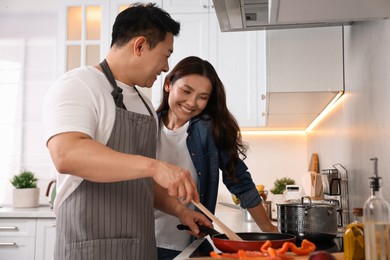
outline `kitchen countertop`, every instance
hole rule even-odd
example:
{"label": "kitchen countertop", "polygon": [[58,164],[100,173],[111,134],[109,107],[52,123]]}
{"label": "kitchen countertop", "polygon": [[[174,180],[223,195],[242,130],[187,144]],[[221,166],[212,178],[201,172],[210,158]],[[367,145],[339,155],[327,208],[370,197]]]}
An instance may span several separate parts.
{"label": "kitchen countertop", "polygon": [[39,207],[33,208],[13,208],[12,205],[2,205],[2,207],[0,207],[0,218],[55,218],[55,215],[53,211],[50,207],[49,205],[40,205]]}
{"label": "kitchen countertop", "polygon": [[[257,226],[255,222],[246,222],[243,214],[242,210],[232,208],[217,204],[215,216],[221,221],[234,231],[237,232],[261,232],[261,229]],[[210,242],[216,252],[221,252],[215,248],[209,236],[205,238],[199,239],[196,240],[178,255],[174,260],[201,260],[214,259],[209,257],[189,258],[192,252],[206,239]],[[344,253],[332,253],[338,260],[344,259]],[[308,259],[308,256],[297,256],[293,259]],[[214,224],[214,228],[220,232],[221,232],[218,226]]]}

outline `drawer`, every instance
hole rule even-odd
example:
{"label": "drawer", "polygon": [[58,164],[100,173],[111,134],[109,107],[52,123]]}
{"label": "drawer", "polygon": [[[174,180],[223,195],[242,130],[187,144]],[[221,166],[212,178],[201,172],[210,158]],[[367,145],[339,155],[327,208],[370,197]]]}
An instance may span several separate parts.
{"label": "drawer", "polygon": [[35,237],[0,237],[0,249],[1,255],[0,260],[34,260],[35,248]]}
{"label": "drawer", "polygon": [[36,219],[24,219],[12,218],[9,218],[5,219],[0,219],[0,238],[12,236],[12,237],[19,236],[31,236],[35,237],[36,231]]}

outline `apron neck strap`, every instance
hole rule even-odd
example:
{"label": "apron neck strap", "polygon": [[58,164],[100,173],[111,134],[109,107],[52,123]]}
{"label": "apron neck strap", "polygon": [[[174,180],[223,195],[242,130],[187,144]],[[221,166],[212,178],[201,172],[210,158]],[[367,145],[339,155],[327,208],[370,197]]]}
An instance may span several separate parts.
{"label": "apron neck strap", "polygon": [[[118,86],[112,73],[106,60],[105,58],[100,64],[101,67],[105,76],[112,86],[114,91],[110,92],[114,99],[116,106],[127,110],[125,104],[124,106],[123,100],[122,89]],[[139,92],[135,86],[134,87],[135,90],[147,109],[151,117],[152,116],[153,118],[153,113],[142,96]]]}
{"label": "apron neck strap", "polygon": [[118,87],[118,86],[112,73],[106,60],[105,58],[100,64],[101,67],[103,72],[107,79],[110,83],[113,88],[113,90],[111,93],[112,97],[113,96],[116,106],[121,108],[126,109],[125,104],[124,106],[123,100],[122,89]]}

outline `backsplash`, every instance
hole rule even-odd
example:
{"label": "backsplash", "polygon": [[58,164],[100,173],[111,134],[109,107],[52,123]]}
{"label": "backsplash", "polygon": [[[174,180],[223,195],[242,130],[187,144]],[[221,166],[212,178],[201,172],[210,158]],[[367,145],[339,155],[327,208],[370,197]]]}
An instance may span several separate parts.
{"label": "backsplash", "polygon": [[365,201],[369,195],[368,177],[373,174],[373,165],[369,158],[378,157],[378,171],[383,180],[383,184],[386,189],[381,189],[385,198],[390,203],[390,163],[390,72],[390,20],[380,20],[368,22],[359,22],[345,28],[345,89],[346,93],[341,103],[312,131],[308,135],[308,161],[310,153],[319,153],[320,169],[331,168],[333,164],[340,163],[348,170],[350,202],[350,210],[354,207],[363,207]]}

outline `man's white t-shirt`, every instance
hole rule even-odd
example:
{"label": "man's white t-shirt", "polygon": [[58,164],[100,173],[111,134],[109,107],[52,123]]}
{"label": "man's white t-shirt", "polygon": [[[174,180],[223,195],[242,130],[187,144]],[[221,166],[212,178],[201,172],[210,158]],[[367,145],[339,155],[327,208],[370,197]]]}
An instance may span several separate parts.
{"label": "man's white t-shirt", "polygon": [[[157,145],[157,159],[179,166],[190,171],[197,184],[198,180],[194,166],[186,144],[186,140],[188,135],[187,131],[189,124],[188,122],[177,130],[170,130],[161,123],[162,126],[160,130],[159,139]],[[191,242],[191,237],[187,231],[179,231],[176,226],[181,223],[178,218],[167,214],[155,209],[155,229],[157,246],[168,249],[180,251],[184,250]],[[193,205],[189,206],[194,209]]]}
{"label": "man's white t-shirt", "polygon": [[[89,66],[74,69],[62,76],[48,91],[45,98],[43,112],[43,118],[45,129],[45,138],[46,142],[52,137],[58,134],[66,132],[79,132],[87,134],[94,140],[106,145],[111,134],[113,128],[115,117],[115,104],[111,93],[113,89],[103,73],[95,67]],[[67,174],[57,174],[57,193],[54,205],[55,212],[63,201],[76,189],[83,179],[79,177]],[[149,115],[149,112],[133,87],[117,81],[118,86],[123,90],[123,101],[128,111]],[[149,99],[141,93],[153,113],[157,121],[157,118],[154,109]]]}

